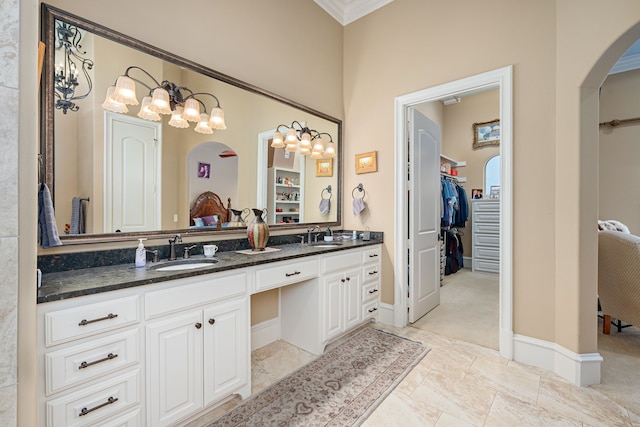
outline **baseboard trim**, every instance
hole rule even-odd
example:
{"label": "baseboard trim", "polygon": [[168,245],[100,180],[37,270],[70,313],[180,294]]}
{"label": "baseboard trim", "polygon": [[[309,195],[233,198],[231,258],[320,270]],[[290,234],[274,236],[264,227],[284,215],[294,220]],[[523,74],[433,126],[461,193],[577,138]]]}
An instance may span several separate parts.
{"label": "baseboard trim", "polygon": [[255,325],[251,327],[251,351],[255,350],[280,339],[280,318],[278,317]]}
{"label": "baseboard trim", "polygon": [[557,374],[576,385],[581,386],[586,386],[594,384],[599,384],[601,379],[600,374],[601,363],[603,359],[598,353],[591,353],[579,354],[569,350],[558,344],[538,339],[516,334],[513,338],[514,347],[513,360],[551,371]]}
{"label": "baseboard trim", "polygon": [[394,305],[392,304],[380,303],[379,306],[377,321],[387,325],[394,325]]}

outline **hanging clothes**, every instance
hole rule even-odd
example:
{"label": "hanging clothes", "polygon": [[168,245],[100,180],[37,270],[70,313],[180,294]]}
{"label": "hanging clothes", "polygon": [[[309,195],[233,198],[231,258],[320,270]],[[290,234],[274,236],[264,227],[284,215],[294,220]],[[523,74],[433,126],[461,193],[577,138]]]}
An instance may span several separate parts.
{"label": "hanging clothes", "polygon": [[455,212],[455,216],[454,221],[452,225],[456,227],[464,228],[468,219],[469,215],[469,203],[467,198],[466,191],[461,185],[455,185],[457,192],[458,208]]}
{"label": "hanging clothes", "polygon": [[443,211],[443,215],[441,219],[441,227],[447,229],[452,225],[454,221],[455,211],[458,205],[458,194],[452,182],[444,178],[441,178],[442,197]]}

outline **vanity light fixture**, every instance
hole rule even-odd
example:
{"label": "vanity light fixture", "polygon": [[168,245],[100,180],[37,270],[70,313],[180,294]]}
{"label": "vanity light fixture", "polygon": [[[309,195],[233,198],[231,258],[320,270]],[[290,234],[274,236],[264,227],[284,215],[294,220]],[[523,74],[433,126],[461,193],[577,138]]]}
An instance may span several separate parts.
{"label": "vanity light fixture", "polygon": [[[281,124],[277,127],[272,140],[271,147],[278,148],[283,148],[288,152],[293,152],[298,151],[300,155],[304,156],[308,155],[312,158],[335,157],[335,149],[332,137],[329,133],[319,132],[302,125],[297,121],[293,121],[290,126]],[[329,137],[326,149],[321,135],[325,135]],[[284,136],[280,129],[286,127],[286,133]]]}
{"label": "vanity light fixture", "polygon": [[[172,82],[165,80],[160,83],[150,73],[138,66],[131,66],[126,69],[125,73],[118,78],[115,85],[108,88],[106,98],[101,107],[106,110],[120,113],[128,111],[126,105],[139,105],[136,95],[136,82],[148,89],[148,95],[144,97],[137,116],[143,119],[153,121],[161,121],[160,114],[171,115],[168,125],[178,128],[189,128],[189,122],[196,122],[195,131],[202,134],[212,134],[214,130],[225,130],[224,112],[221,108],[219,100],[215,95],[205,92],[194,92],[186,86],[180,86]],[[151,79],[152,83],[148,84],[129,75],[134,70],[138,70]],[[216,104],[209,115],[205,104],[202,99],[205,95],[214,98]],[[202,106],[203,112],[199,111]]]}
{"label": "vanity light fixture", "polygon": [[[78,28],[67,23],[56,21],[56,50],[63,49],[63,59],[55,66],[54,83],[56,100],[55,105],[55,109],[61,109],[65,115],[68,110],[74,111],[78,111],[79,107],[74,101],[86,98],[90,93],[92,89],[92,82],[88,71],[94,67],[94,62],[90,59],[83,57],[87,52],[82,50],[81,40],[82,34]],[[80,85],[78,78],[79,74],[79,70],[81,70],[86,81],[87,91],[81,95],[76,95],[76,90]]]}

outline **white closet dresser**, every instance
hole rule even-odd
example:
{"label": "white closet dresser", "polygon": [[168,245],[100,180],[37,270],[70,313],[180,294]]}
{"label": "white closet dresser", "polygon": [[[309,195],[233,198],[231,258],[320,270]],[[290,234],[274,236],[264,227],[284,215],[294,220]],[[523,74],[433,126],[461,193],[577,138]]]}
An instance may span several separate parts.
{"label": "white closet dresser", "polygon": [[473,257],[472,270],[486,272],[499,273],[500,239],[500,205],[499,200],[489,200],[479,199],[477,200],[472,200],[472,235]]}

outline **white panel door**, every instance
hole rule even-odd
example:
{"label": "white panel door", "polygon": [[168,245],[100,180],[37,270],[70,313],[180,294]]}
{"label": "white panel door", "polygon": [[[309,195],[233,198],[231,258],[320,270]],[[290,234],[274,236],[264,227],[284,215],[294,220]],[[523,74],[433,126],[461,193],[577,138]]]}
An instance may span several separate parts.
{"label": "white panel door", "polygon": [[246,298],[215,305],[204,310],[204,402],[205,406],[229,394],[230,390],[235,389],[247,383],[250,353],[248,341],[248,304]]}
{"label": "white panel door", "polygon": [[440,154],[440,129],[438,125],[413,108],[409,108],[409,157],[410,161],[409,180],[409,243],[409,294],[408,298],[409,322],[415,322],[440,303],[439,258],[440,209],[439,205],[440,189],[439,164]]}
{"label": "white panel door", "polygon": [[161,167],[160,142],[160,124],[126,116],[108,114],[106,122],[106,164],[105,169],[107,176],[105,183],[105,232],[134,232],[160,229],[161,204],[160,193],[160,171]]}
{"label": "white panel door", "polygon": [[344,330],[347,330],[361,323],[362,309],[361,295],[362,295],[360,275],[360,269],[356,270],[350,270],[345,273],[345,282],[343,283],[344,291],[343,299],[344,303]]}
{"label": "white panel door", "polygon": [[147,391],[149,412],[149,425],[156,427],[170,425],[177,420],[203,407],[203,378],[202,364],[203,360],[202,337],[202,310],[195,310],[155,322],[147,326],[147,380],[148,387]]}
{"label": "white panel door", "polygon": [[343,288],[345,280],[343,272],[338,274],[329,275],[322,279],[322,290],[323,306],[322,313],[323,319],[322,323],[323,331],[323,340],[328,340],[340,334],[344,330],[343,323]]}

